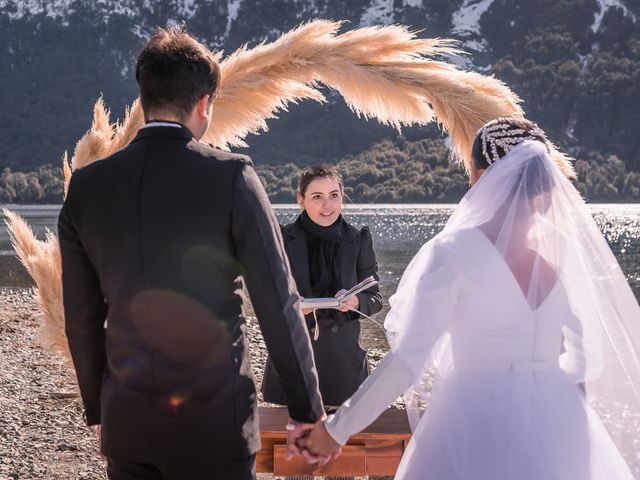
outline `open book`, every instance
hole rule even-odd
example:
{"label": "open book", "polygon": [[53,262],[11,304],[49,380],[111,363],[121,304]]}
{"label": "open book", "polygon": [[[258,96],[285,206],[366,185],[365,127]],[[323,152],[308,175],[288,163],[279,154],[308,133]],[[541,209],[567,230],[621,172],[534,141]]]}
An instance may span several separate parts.
{"label": "open book", "polygon": [[372,276],[365,278],[365,279],[344,293],[337,297],[323,298],[305,298],[301,303],[301,307],[304,309],[324,309],[339,308],[344,301],[349,298],[377,284],[379,282]]}

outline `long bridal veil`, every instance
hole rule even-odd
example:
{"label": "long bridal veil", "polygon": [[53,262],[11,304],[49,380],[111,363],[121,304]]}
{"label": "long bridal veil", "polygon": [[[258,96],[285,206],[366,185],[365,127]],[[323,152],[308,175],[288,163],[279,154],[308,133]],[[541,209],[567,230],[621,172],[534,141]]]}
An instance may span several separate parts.
{"label": "long bridal veil", "polygon": [[[437,281],[441,260],[435,247],[439,238],[466,229],[477,229],[491,242],[520,287],[524,306],[535,313],[556,288],[564,289],[572,317],[563,320],[564,350],[559,360],[560,366],[585,393],[587,402],[598,414],[636,477],[640,479],[640,307],[619,265],[579,194],[551,160],[545,145],[537,141],[528,140],[515,147],[505,156],[491,165],[463,199],[440,234],[421,249],[408,266],[390,303],[392,308],[385,322],[392,351],[405,360],[416,374],[416,381],[405,397],[412,425],[416,425],[425,409],[431,390],[437,390],[439,380],[454,367],[450,338],[446,333],[429,353],[426,362],[403,353],[420,347],[412,344],[415,329],[432,328],[429,312],[417,311],[415,300],[423,282]],[[491,284],[478,284],[474,288],[490,290]],[[471,330],[466,341],[473,342]]]}

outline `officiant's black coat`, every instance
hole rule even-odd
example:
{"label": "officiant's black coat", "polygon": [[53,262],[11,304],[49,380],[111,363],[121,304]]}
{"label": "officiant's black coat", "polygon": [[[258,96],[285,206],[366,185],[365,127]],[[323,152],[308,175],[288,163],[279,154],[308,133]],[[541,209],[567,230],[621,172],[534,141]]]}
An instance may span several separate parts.
{"label": "officiant's black coat", "polygon": [[186,462],[193,465],[220,465],[221,478],[236,478],[259,446],[256,416],[256,393],[249,363],[243,311],[241,276],[245,279],[269,351],[287,394],[290,416],[297,421],[314,422],[323,413],[309,339],[278,226],[265,193],[248,157],[218,151],[196,141],[185,127],[156,126],[141,129],[130,145],[110,157],[75,171],[59,219],[66,331],[89,424],[103,423],[103,453],[114,459],[143,462]]}
{"label": "officiant's black coat", "polygon": [[[328,405],[337,406],[352,395],[370,372],[365,351],[359,344],[360,327],[359,314],[352,312],[336,312],[333,319],[318,318],[318,338],[312,342],[323,402]],[[338,263],[340,267],[340,282],[343,288],[348,289],[371,275],[378,281],[378,268],[370,231],[366,226],[360,230],[344,221],[342,229],[342,239],[338,248]],[[283,238],[294,276],[300,295],[307,298],[313,297],[310,276],[308,239],[305,231],[297,221],[282,227]],[[265,370],[262,389],[265,401],[278,404],[286,404],[288,394],[283,390],[273,363],[269,357]],[[382,298],[377,285],[358,294],[359,304],[358,310],[369,317],[382,309]],[[312,313],[306,316],[307,325],[314,335],[315,321]]]}

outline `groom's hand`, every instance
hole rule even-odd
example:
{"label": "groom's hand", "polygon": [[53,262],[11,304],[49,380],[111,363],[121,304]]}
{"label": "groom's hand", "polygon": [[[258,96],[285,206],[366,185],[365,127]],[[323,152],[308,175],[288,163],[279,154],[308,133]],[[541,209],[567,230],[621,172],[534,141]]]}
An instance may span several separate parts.
{"label": "groom's hand", "polygon": [[286,426],[287,434],[287,450],[285,456],[285,460],[289,461],[295,456],[303,456],[308,463],[316,463],[316,461],[308,455],[308,453],[298,448],[296,444],[298,439],[307,434],[314,426],[314,424],[297,422],[291,419]]}
{"label": "groom's hand", "polygon": [[317,463],[321,466],[338,457],[341,453],[341,445],[332,438],[326,429],[325,417],[316,423],[312,429],[298,439],[296,443],[298,448],[303,448],[308,455],[317,459]]}

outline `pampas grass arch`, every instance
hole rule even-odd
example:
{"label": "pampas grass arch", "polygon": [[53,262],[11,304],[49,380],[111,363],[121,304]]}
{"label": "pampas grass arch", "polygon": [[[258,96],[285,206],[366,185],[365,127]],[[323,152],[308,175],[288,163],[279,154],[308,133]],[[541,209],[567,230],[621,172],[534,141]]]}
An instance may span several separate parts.
{"label": "pampas grass arch", "polygon": [[[244,139],[249,134],[267,130],[267,120],[292,103],[307,99],[324,102],[324,97],[317,87],[324,85],[339,92],[357,115],[399,128],[413,124],[426,125],[435,119],[450,136],[452,156],[469,170],[472,143],[478,129],[487,122],[501,116],[523,117],[520,100],[507,86],[494,77],[461,70],[454,65],[434,58],[462,54],[451,40],[417,38],[416,34],[401,26],[359,28],[339,34],[342,22],[316,20],[289,31],[273,43],[263,43],[253,48],[242,47],[220,62],[221,78],[219,93],[214,100],[214,121],[202,140],[223,149],[246,145]],[[42,315],[43,343],[61,355],[72,366],[64,330],[59,242],[53,233],[47,232],[45,240],[37,240],[28,225],[17,214],[4,210],[6,221],[16,253],[36,284]],[[70,166],[65,152],[63,159],[66,192],[72,171],[111,154],[124,147],[132,140],[143,123],[142,110],[138,99],[127,109],[122,122],[111,123],[109,112],[100,98],[95,104],[92,126],[76,145]],[[570,159],[552,146],[552,157],[568,177],[575,176]]]}

